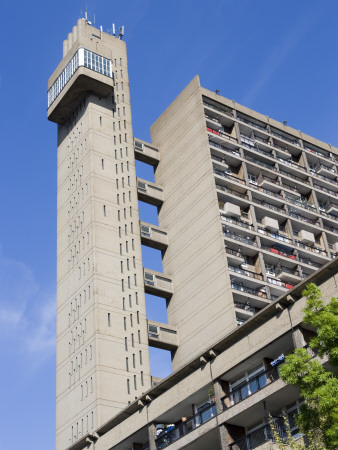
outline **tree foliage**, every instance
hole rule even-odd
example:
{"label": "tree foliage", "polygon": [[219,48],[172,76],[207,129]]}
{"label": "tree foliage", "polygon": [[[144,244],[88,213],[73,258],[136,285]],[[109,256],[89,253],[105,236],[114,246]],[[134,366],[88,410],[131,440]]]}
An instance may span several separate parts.
{"label": "tree foliage", "polygon": [[[301,432],[309,436],[315,436],[317,441],[321,442],[326,449],[338,449],[338,378],[333,372],[325,370],[321,362],[316,358],[305,348],[295,349],[293,354],[286,357],[286,362],[280,369],[281,376],[285,381],[298,387],[305,402],[296,420]],[[325,305],[322,299],[321,290],[311,282],[301,294],[308,298],[304,312],[304,323],[316,329],[316,334],[311,340],[309,344],[310,349],[321,358],[328,358],[329,362],[334,369],[338,369],[338,298],[332,298],[329,304]]]}

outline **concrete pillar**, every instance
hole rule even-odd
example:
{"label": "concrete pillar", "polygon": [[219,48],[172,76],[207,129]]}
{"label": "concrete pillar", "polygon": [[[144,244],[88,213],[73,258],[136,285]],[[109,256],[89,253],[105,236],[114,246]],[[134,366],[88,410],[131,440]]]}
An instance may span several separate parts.
{"label": "concrete pillar", "polygon": [[299,328],[293,330],[292,335],[294,347],[295,349],[304,347],[306,344],[306,342],[304,338],[302,330]]}
{"label": "concrete pillar", "polygon": [[155,444],[156,436],[156,427],[155,423],[150,423],[148,426],[149,445],[149,450],[156,450],[156,442]]}
{"label": "concrete pillar", "polygon": [[213,381],[214,391],[215,400],[216,404],[217,414],[220,414],[222,411],[223,413],[223,405],[221,399],[225,394],[223,385],[222,380],[215,380]]}
{"label": "concrete pillar", "polygon": [[220,447],[221,450],[227,450],[229,449],[230,439],[229,434],[227,430],[225,425],[221,425],[217,428],[219,429]]}

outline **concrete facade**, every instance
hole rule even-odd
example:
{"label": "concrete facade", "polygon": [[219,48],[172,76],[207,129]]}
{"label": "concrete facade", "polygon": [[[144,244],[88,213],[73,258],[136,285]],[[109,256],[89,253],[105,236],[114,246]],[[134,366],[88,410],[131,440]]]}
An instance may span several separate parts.
{"label": "concrete facade", "polygon": [[[196,76],[151,127],[151,144],[133,137],[126,46],[122,40],[94,28],[81,18],[64,43],[62,60],[48,82],[48,119],[58,124],[57,326],[57,449],[156,450],[169,446],[174,449],[241,448],[243,439],[255,440],[265,445],[269,438],[265,417],[269,411],[279,420],[281,411],[289,413],[299,407],[297,390],[283,383],[271,362],[307,342],[311,333],[301,324],[304,281],[312,279],[321,285],[326,299],[337,292],[338,208],[338,152],[335,148],[203,88]],[[173,374],[161,381],[150,376],[149,345],[171,351]],[[166,299],[168,324],[147,320],[145,292]],[[142,261],[141,243],[162,252],[163,273],[145,268]],[[159,227],[139,220],[138,200],[158,207]],[[257,373],[258,389],[238,401],[238,379],[249,380]],[[136,177],[135,158],[154,167],[155,183]],[[172,425],[173,430],[159,434],[161,424]]]}

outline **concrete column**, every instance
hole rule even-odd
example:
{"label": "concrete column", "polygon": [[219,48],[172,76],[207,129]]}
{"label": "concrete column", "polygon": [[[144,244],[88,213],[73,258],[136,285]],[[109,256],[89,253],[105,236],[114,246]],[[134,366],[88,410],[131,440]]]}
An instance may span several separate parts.
{"label": "concrete column", "polygon": [[223,412],[223,405],[221,399],[225,394],[223,388],[221,380],[214,380],[213,382],[215,399],[217,412],[217,415]]}
{"label": "concrete column", "polygon": [[155,442],[156,438],[156,427],[155,423],[152,423],[148,425],[148,429],[149,445],[149,450],[156,450],[156,446]]}
{"label": "concrete column", "polygon": [[220,445],[221,450],[228,450],[229,448],[230,441],[229,434],[227,430],[225,425],[221,425],[218,427],[219,431]]}
{"label": "concrete column", "polygon": [[306,343],[302,330],[300,328],[296,328],[298,329],[293,330],[292,335],[294,347],[295,349],[304,347]]}

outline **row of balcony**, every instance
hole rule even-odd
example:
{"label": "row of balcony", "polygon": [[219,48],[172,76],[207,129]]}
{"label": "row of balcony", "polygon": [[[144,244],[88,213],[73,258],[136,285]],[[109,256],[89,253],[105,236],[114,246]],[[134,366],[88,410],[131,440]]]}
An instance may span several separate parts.
{"label": "row of balcony", "polygon": [[[279,169],[273,165],[267,163],[261,160],[245,154],[245,160],[257,164],[266,169],[276,172],[278,172],[283,175],[294,178],[298,181],[309,185],[309,182],[307,178],[302,178],[293,173],[291,174],[280,168]],[[292,161],[286,160],[282,158],[276,158],[270,153],[258,148],[248,145],[244,145],[245,147],[258,153],[262,154],[267,157],[278,160],[279,162],[288,166],[295,169],[295,171],[301,171],[308,176],[306,168]],[[321,164],[310,170],[310,176],[314,176],[322,180],[335,185],[338,186],[338,181],[335,179],[327,177],[321,173],[328,173],[332,175],[331,169]],[[220,149],[237,156],[242,157],[238,149],[231,149],[213,141],[209,135],[209,143],[213,146]]]}

